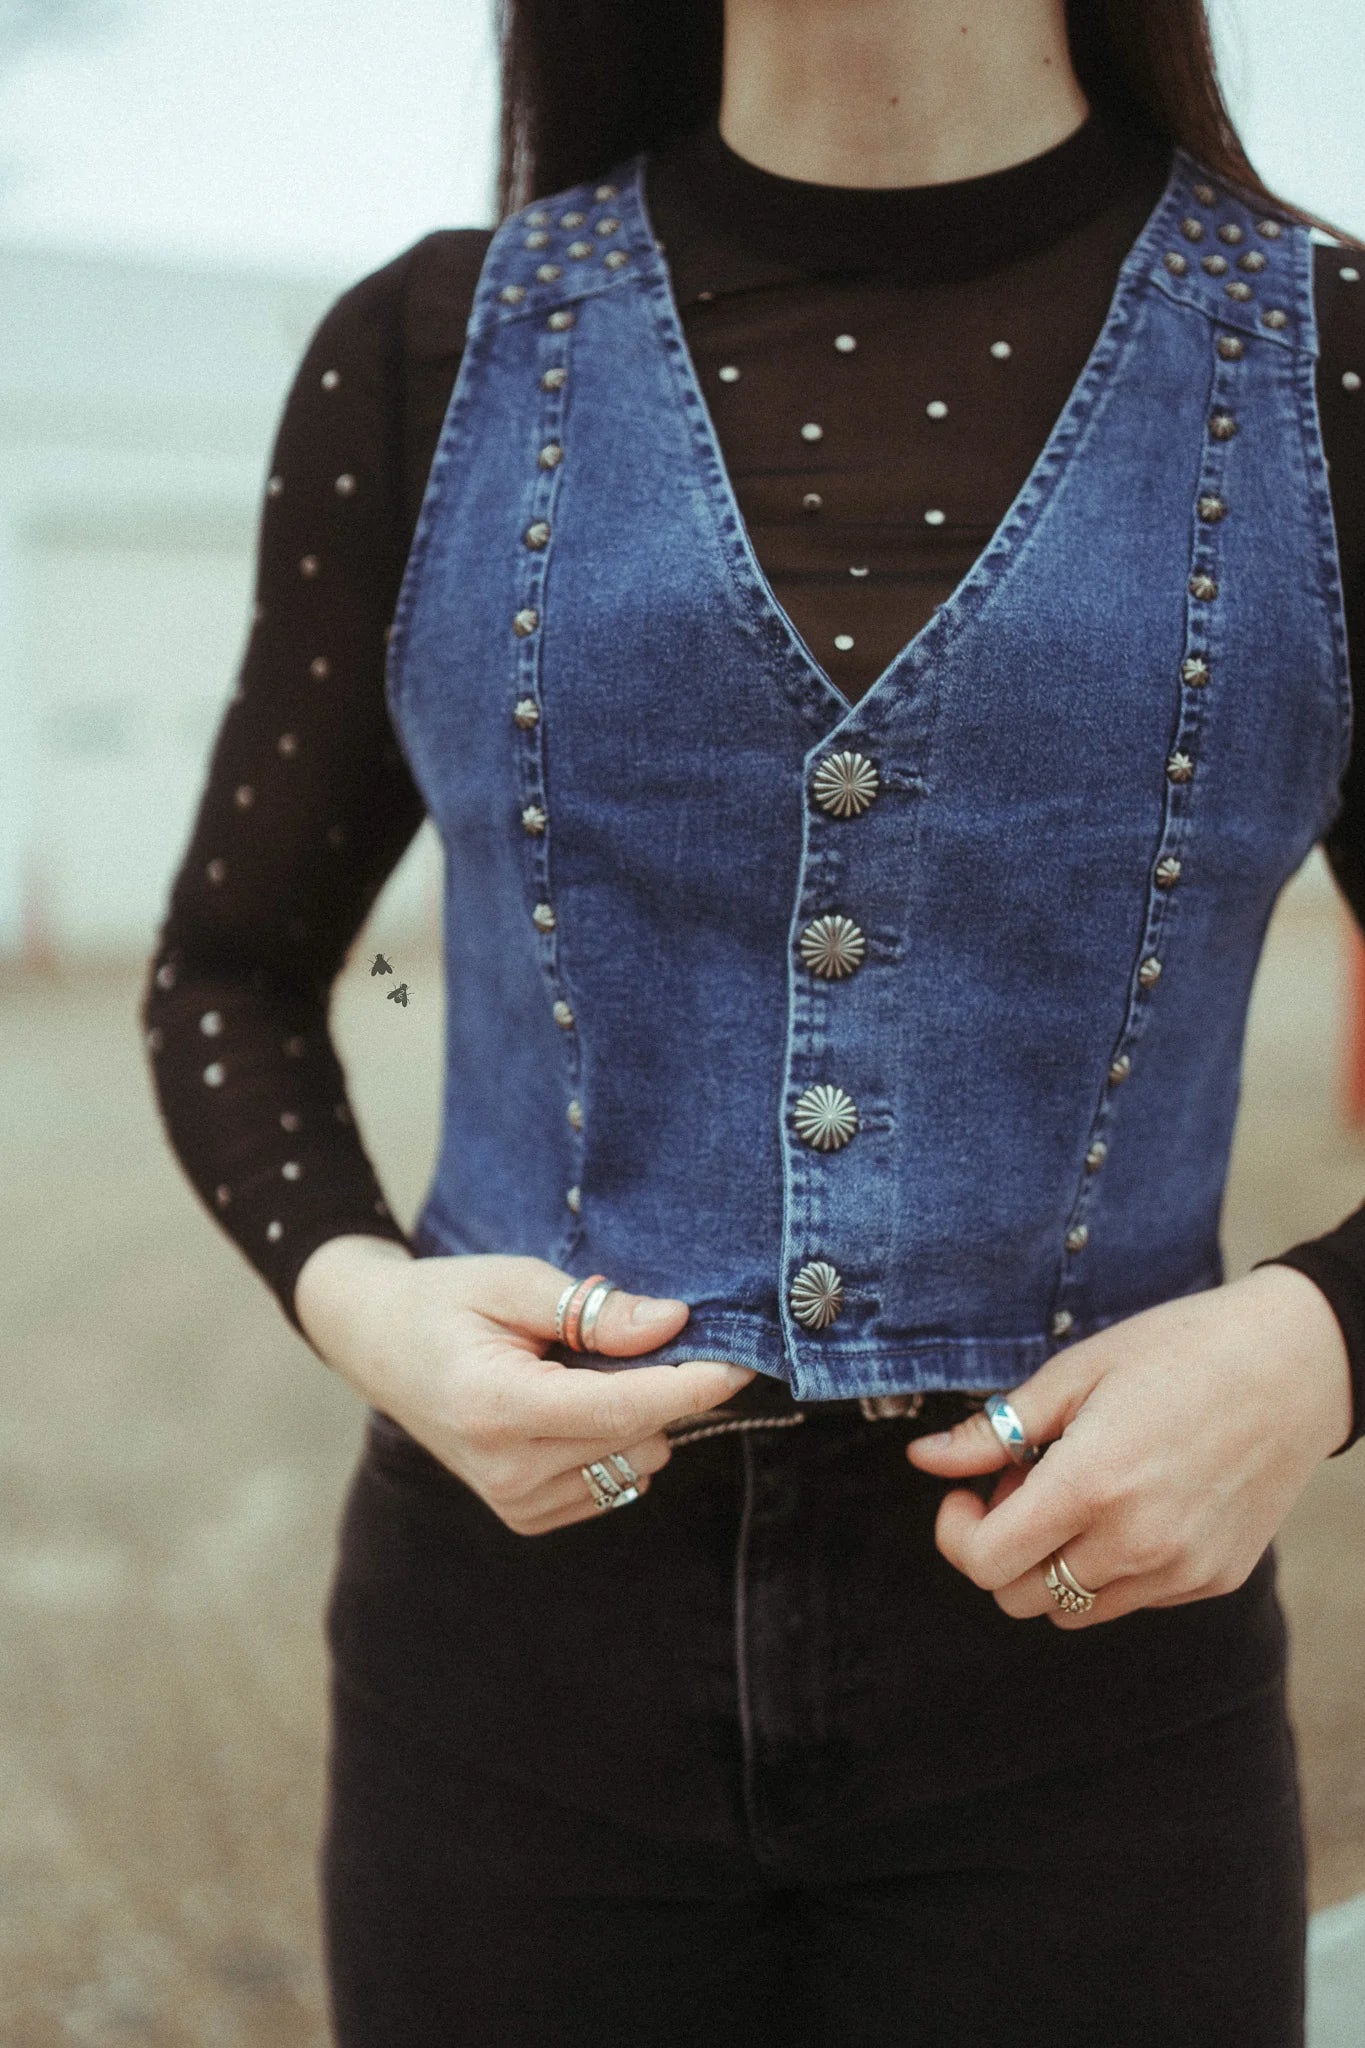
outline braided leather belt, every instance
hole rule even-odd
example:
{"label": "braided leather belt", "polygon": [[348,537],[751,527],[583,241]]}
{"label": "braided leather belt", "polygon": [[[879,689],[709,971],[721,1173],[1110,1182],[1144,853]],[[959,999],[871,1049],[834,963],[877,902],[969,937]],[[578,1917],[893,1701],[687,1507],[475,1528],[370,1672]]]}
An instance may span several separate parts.
{"label": "braided leather belt", "polygon": [[948,1390],[864,1396],[798,1403],[788,1382],[771,1375],[760,1373],[728,1401],[694,1417],[683,1417],[665,1426],[667,1435],[675,1446],[719,1435],[763,1429],[788,1429],[812,1420],[877,1422],[898,1419],[915,1424],[914,1435],[952,1427],[984,1404],[988,1392]]}

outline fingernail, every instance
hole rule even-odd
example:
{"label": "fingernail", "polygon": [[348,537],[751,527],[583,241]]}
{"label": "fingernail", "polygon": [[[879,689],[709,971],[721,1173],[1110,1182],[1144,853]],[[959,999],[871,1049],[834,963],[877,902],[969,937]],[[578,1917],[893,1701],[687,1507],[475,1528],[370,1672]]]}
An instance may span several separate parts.
{"label": "fingernail", "polygon": [[737,1389],[749,1383],[755,1375],[754,1370],[731,1364],[727,1364],[724,1369],[728,1383]]}
{"label": "fingernail", "polygon": [[670,1298],[639,1297],[631,1309],[631,1321],[637,1324],[664,1320],[673,1316],[677,1308],[687,1304]]}
{"label": "fingernail", "polygon": [[913,1440],[918,1446],[932,1450],[946,1448],[953,1440],[951,1431],[941,1431],[943,1432],[926,1433]]}

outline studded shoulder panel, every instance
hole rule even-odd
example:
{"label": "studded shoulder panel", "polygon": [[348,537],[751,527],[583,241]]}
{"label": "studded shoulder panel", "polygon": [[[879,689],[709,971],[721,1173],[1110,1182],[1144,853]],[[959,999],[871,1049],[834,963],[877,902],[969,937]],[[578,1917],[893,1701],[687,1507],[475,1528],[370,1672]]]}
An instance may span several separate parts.
{"label": "studded shoulder panel", "polygon": [[471,319],[471,331],[482,325],[532,317],[563,328],[573,325],[573,303],[605,289],[628,274],[642,252],[639,245],[643,231],[636,209],[619,208],[617,202],[637,160],[631,159],[605,179],[584,182],[540,198],[508,216],[496,229]]}
{"label": "studded shoulder panel", "polygon": [[1317,340],[1313,311],[1309,230],[1287,216],[1270,211],[1214,175],[1182,148],[1174,152],[1175,169],[1153,279],[1170,297],[1197,307],[1222,328],[1240,331],[1228,336],[1228,354],[1243,334],[1316,356]]}

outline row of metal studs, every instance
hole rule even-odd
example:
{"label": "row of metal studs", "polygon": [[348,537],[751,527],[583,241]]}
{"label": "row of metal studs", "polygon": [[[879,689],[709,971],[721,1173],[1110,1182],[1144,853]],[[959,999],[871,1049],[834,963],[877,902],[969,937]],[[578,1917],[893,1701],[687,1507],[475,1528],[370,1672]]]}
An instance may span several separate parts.
{"label": "row of metal studs", "polygon": [[[549,824],[537,678],[540,614],[539,603],[525,603],[512,617],[513,636],[521,642],[518,690],[512,712],[514,724],[528,735],[529,744],[522,754],[520,778],[524,800],[520,812],[520,827],[534,842],[532,863],[539,892],[531,913],[534,925],[546,940],[542,955],[551,987],[559,991],[551,1002],[554,1021],[566,1033],[574,1033],[569,1042],[570,1087],[578,1088],[580,1056],[573,1007],[562,989],[553,936],[558,922],[550,896],[548,857]],[[539,390],[549,395],[544,411],[550,437],[541,444],[537,459],[546,503],[532,506],[533,516],[521,535],[523,545],[533,559],[529,596],[541,600],[547,569],[558,473],[563,459],[562,425],[568,366],[562,361],[549,364],[539,378]],[[574,325],[573,311],[564,308],[550,314],[546,327],[557,334]],[[584,1125],[581,1101],[574,1092],[565,1111],[571,1129],[578,1134]],[[581,1187],[577,1181],[566,1190],[565,1202],[576,1216],[581,1210]]]}
{"label": "row of metal studs", "polygon": [[[522,215],[524,222],[533,231],[525,237],[524,247],[541,253],[551,242],[547,231],[555,218],[550,210],[540,206]],[[536,282],[553,284],[563,276],[563,266],[550,258],[541,262],[535,270]],[[582,261],[594,254],[596,245],[592,240],[577,238],[567,245],[565,253],[572,261]],[[527,297],[528,285],[509,283],[501,288],[497,296],[505,304],[517,306]],[[559,226],[567,230],[577,230],[587,223],[587,212],[572,207],[559,216]],[[613,247],[602,258],[605,269],[617,270],[629,261],[628,251]],[[596,232],[603,236],[615,233],[621,226],[619,217],[607,216],[594,223]],[[601,203],[618,196],[618,188],[609,182],[596,186],[593,197]]]}
{"label": "row of metal studs", "polygon": [[[1166,816],[1150,883],[1157,893],[1149,901],[1148,933],[1119,1047],[1134,1039],[1142,1017],[1138,1007],[1142,994],[1155,986],[1163,970],[1157,946],[1165,899],[1181,877],[1182,863],[1174,849],[1185,814],[1179,796],[1194,776],[1193,736],[1199,724],[1200,693],[1210,680],[1208,657],[1197,651],[1199,633],[1192,632],[1180,670],[1180,700],[1176,741],[1166,760]],[[1211,447],[1206,453],[1196,504],[1197,535],[1220,524],[1229,509],[1220,489],[1224,461],[1220,452],[1238,432],[1238,420],[1226,403],[1223,389],[1234,373],[1222,367],[1241,360],[1246,346],[1238,335],[1219,334],[1215,343],[1216,356],[1208,430]],[[1082,1214],[1093,1179],[1108,1155],[1107,1141],[1099,1134],[1107,1117],[1113,1089],[1131,1074],[1132,1054],[1120,1048],[1109,1062],[1106,1087],[1087,1146],[1079,1198],[1064,1237],[1065,1254],[1075,1255],[1089,1242],[1089,1227]],[[1207,550],[1197,545],[1187,595],[1196,605],[1211,602],[1219,592],[1210,534]],[[1063,1306],[1054,1309],[1049,1325],[1051,1336],[1062,1340],[1074,1329],[1074,1312]],[[1206,205],[1214,202],[1213,187],[1197,186],[1194,194]],[[1279,233],[1279,223],[1266,220],[1259,228]],[[1064,1258],[1063,1289],[1070,1275]],[[1224,240],[1241,239],[1237,231]]]}

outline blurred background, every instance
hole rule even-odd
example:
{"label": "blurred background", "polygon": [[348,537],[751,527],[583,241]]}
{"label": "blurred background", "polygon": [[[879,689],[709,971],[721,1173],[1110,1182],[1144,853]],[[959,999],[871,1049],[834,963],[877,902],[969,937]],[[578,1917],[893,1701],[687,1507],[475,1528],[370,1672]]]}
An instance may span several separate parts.
{"label": "blurred background", "polygon": [[[263,1288],[199,1208],[160,1136],[134,1013],[142,974],[248,632],[256,516],[279,407],[314,326],[342,289],[434,227],[490,222],[497,67],[484,0],[0,0],[0,1533],[0,2042],[4,2047],[323,2048],[314,1885],[324,1722],[321,1616],[339,1499],[359,1444],[359,1406],[293,1335]],[[1224,1237],[1229,1278],[1365,1202],[1365,1132],[1358,1116],[1362,942],[1316,849],[1280,898],[1257,982]],[[1322,1469],[1280,1539],[1312,1860],[1313,2048],[1363,2048],[1365,2032],[1365,1450]],[[1222,0],[1215,16],[1227,92],[1254,161],[1272,186],[1358,231],[1365,229],[1365,24],[1357,0]],[[367,927],[422,997],[396,1018],[361,1002],[364,944],[339,982],[334,1019],[361,1126],[400,1217],[413,1216],[431,1166],[438,1117],[437,849],[425,825]]]}

